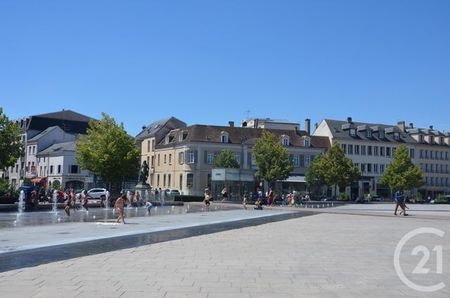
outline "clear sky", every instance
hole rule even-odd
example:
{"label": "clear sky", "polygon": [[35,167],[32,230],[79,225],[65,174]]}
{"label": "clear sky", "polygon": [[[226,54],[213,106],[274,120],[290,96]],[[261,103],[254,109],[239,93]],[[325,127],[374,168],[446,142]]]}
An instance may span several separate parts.
{"label": "clear sky", "polygon": [[450,131],[450,0],[341,0],[271,0],[128,0],[118,1],[106,0],[38,1],[0,0],[0,105],[11,119],[67,108],[98,119],[103,111],[124,124],[129,134],[136,135],[142,126],[159,119],[174,116],[188,123],[224,125],[230,120],[240,122],[246,115],[300,121],[310,117],[313,123],[325,118],[344,119],[351,115],[355,121],[393,123],[402,120],[424,127],[431,125],[441,130]]}

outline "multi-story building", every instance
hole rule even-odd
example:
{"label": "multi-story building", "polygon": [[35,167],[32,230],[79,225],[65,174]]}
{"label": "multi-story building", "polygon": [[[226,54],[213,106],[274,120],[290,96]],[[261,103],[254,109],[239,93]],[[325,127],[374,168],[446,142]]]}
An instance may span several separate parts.
{"label": "multi-story building", "polygon": [[[242,169],[256,171],[256,166],[252,151],[253,146],[263,130],[258,128],[235,127],[231,121],[229,126],[195,125],[173,129],[164,135],[159,142],[151,137],[143,140],[141,148],[142,152],[141,159],[149,161],[150,169],[149,183],[155,188],[177,188],[185,194],[202,194],[206,186],[211,184],[211,172],[215,157],[222,149],[227,149],[233,152]],[[292,182],[304,182],[304,176],[305,170],[316,155],[326,150],[329,146],[328,138],[322,137],[310,136],[308,132],[295,129],[288,130],[268,129],[271,133],[274,133],[288,150],[290,154],[294,165],[294,169],[290,176]]]}
{"label": "multi-story building", "polygon": [[[418,190],[425,194],[437,191],[435,179],[439,179],[440,184],[445,183],[448,179],[448,173],[444,173],[446,164],[449,162],[445,160],[445,152],[450,148],[436,143],[431,143],[431,135],[438,133],[422,130],[406,129],[403,121],[395,125],[376,124],[359,122],[354,122],[350,117],[345,121],[324,119],[314,131],[314,135],[328,137],[332,145],[339,144],[345,153],[361,171],[361,176],[358,182],[346,190],[351,192],[352,198],[361,197],[366,194],[371,193],[375,193],[385,197],[390,196],[389,189],[380,184],[380,179],[384,172],[387,166],[392,160],[393,155],[397,147],[402,143],[407,146],[412,162],[424,169],[426,184]],[[443,160],[434,158],[433,162],[427,162],[419,155],[425,156],[425,149],[428,152],[433,151],[433,156],[443,154]],[[439,191],[444,191],[446,186],[440,185]],[[420,134],[424,135],[422,143],[420,141]],[[439,169],[439,173],[435,171],[437,166]],[[429,187],[432,180],[433,187]],[[430,171],[433,166],[433,172]]]}
{"label": "multi-story building", "polygon": [[37,160],[37,167],[38,177],[45,177],[47,181],[53,185],[55,181],[58,181],[62,188],[74,188],[76,189],[87,188],[87,184],[93,181],[93,175],[88,171],[81,169],[76,160],[76,140],[72,141],[54,144],[36,154]]}
{"label": "multi-story building", "polygon": [[[16,164],[7,169],[3,169],[2,177],[9,180],[10,184],[18,187],[22,184],[27,172],[29,176],[36,173],[36,167],[33,168],[32,163],[37,161],[35,156],[38,152],[37,144],[32,145],[28,144],[30,140],[47,130],[48,128],[56,126],[61,130],[65,132],[65,137],[68,134],[86,134],[88,126],[88,122],[94,119],[69,110],[64,110],[57,112],[31,116],[16,120],[16,124],[22,129],[23,133],[21,137],[25,150],[24,155],[17,160]],[[59,139],[55,137],[51,142],[46,144],[49,146],[54,143],[67,141],[67,139]],[[52,128],[52,133],[56,133],[55,132]],[[28,161],[31,164],[28,166]],[[31,153],[29,151],[31,146]]]}
{"label": "multi-story building", "polygon": [[399,126],[413,138],[415,142],[415,163],[421,167],[424,173],[424,185],[419,189],[424,195],[434,197],[440,193],[450,193],[450,137],[449,132],[445,133],[435,130],[432,125],[428,129],[420,128],[415,128],[411,122],[407,128],[403,122],[399,122]]}

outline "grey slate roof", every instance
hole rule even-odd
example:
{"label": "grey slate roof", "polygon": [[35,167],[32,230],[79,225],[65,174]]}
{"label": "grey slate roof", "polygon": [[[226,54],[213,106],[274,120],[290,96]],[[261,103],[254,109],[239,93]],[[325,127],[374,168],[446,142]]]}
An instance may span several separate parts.
{"label": "grey slate roof", "polygon": [[[186,123],[174,117],[169,117],[171,118],[162,119],[154,122],[146,126],[135,138],[138,141],[155,136],[155,134],[159,131],[171,121],[172,121],[179,124],[175,126],[179,126],[186,127]],[[169,127],[170,130],[176,128],[174,127]]]}
{"label": "grey slate roof", "polygon": [[43,150],[37,153],[38,157],[40,155],[58,155],[63,152],[68,151],[72,151],[72,152],[76,151],[76,148],[75,141],[71,141],[71,142],[58,143],[54,144]]}
{"label": "grey slate roof", "polygon": [[[398,126],[394,125],[390,125],[369,123],[355,122],[349,123],[346,121],[339,120],[325,119],[324,121],[326,122],[332,134],[334,139],[355,140],[378,141],[389,142],[412,143],[416,143],[416,141],[407,133],[401,130]],[[350,128],[356,128],[356,136],[350,136]],[[394,133],[400,133],[400,140],[394,140]],[[372,137],[369,138],[367,135],[367,131],[369,128],[372,132]],[[380,135],[380,131],[384,132],[384,138],[382,133]]]}
{"label": "grey slate roof", "polygon": [[37,117],[53,119],[67,120],[70,121],[88,122],[91,120],[96,120],[94,119],[89,117],[73,111],[71,110],[62,110],[62,111],[43,114],[35,115],[31,116],[33,117]]}
{"label": "grey slate roof", "polygon": [[39,133],[27,141],[30,142],[37,141],[37,140],[46,135],[52,131],[59,128],[58,126],[53,126],[49,127],[43,131]]}

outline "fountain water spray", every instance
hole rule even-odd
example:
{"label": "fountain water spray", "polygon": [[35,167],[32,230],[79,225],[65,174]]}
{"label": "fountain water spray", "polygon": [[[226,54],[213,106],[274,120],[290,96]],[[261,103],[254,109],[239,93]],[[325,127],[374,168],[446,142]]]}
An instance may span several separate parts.
{"label": "fountain water spray", "polygon": [[57,198],[58,200],[57,196],[58,196],[57,190],[54,190],[52,196],[52,211],[53,213],[57,213]]}
{"label": "fountain water spray", "polygon": [[20,191],[20,192],[18,204],[18,213],[21,214],[24,210],[24,206],[25,208],[24,204],[25,194],[23,190]]}

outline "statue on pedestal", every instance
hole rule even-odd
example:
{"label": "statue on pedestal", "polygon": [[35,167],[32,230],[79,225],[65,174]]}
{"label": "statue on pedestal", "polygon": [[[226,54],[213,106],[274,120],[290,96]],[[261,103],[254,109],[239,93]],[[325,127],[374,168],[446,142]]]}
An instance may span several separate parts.
{"label": "statue on pedestal", "polygon": [[143,161],[139,174],[139,176],[138,178],[139,184],[146,185],[147,185],[147,181],[149,173],[149,167],[146,161],[144,159],[144,163]]}

